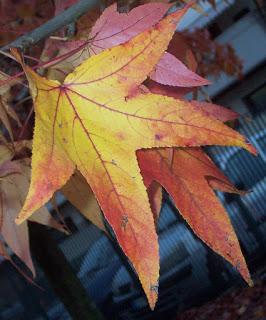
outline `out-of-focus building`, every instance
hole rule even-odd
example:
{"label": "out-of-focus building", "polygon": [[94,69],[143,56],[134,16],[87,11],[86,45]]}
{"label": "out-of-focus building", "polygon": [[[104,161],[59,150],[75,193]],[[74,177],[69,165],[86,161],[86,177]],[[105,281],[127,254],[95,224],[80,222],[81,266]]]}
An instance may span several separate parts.
{"label": "out-of-focus building", "polygon": [[[209,249],[194,235],[182,219],[176,212],[170,199],[165,199],[158,225],[161,265],[159,298],[157,306],[153,313],[149,310],[146,299],[135,274],[120,248],[112,239],[112,232],[108,237],[83,218],[62,198],[62,210],[67,218],[68,225],[74,233],[69,237],[58,237],[59,246],[91,298],[96,302],[108,319],[162,319],[192,305],[197,305],[218,294],[232,285],[241,281],[237,272]],[[220,198],[229,213],[252,272],[256,272],[265,260],[266,208],[266,42],[266,25],[265,8],[261,1],[243,0],[217,0],[216,11],[204,1],[203,6],[207,16],[201,15],[191,9],[181,23],[179,29],[208,28],[213,38],[222,43],[230,43],[244,63],[243,79],[231,78],[223,75],[214,81],[206,90],[214,102],[230,107],[241,114],[238,124],[238,129],[249,138],[261,154],[256,158],[237,148],[211,148],[209,152],[217,163],[239,188],[254,191],[241,198],[218,193]],[[26,295],[22,300],[21,288],[19,298],[15,292],[13,306],[11,299],[8,307],[1,302],[0,318],[5,320],[12,319],[24,319],[19,313],[26,315]],[[58,301],[51,299],[46,308],[42,307],[26,319],[62,319],[68,319],[63,307]],[[6,282],[8,271],[4,274],[0,272],[0,283]],[[6,294],[0,289],[0,295]],[[7,283],[8,290],[13,291]],[[44,316],[47,309],[47,318]]]}
{"label": "out-of-focus building", "polygon": [[195,11],[190,10],[180,23],[179,30],[186,29],[207,28],[214,39],[220,43],[230,43],[235,50],[238,56],[243,62],[243,74],[244,78],[240,80],[236,78],[227,76],[223,74],[217,79],[210,79],[214,81],[206,90],[209,95],[216,101],[237,111],[242,114],[250,113],[253,114],[259,112],[259,109],[263,110],[265,106],[265,85],[266,63],[266,20],[265,9],[266,5],[263,1],[249,0],[231,0],[227,1],[219,0],[216,3],[216,11],[206,2],[202,4],[208,16],[201,15]]}

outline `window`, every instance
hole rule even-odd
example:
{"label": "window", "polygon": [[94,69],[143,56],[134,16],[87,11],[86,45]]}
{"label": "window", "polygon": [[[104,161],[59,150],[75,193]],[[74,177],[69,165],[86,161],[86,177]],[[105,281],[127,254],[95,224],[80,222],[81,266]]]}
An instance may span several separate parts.
{"label": "window", "polygon": [[250,113],[254,115],[258,114],[266,110],[266,83],[254,91],[245,98]]}

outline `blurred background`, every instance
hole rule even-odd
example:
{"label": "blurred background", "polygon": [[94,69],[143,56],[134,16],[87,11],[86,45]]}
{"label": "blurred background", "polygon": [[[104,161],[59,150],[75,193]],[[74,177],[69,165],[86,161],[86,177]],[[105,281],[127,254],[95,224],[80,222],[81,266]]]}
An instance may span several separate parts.
{"label": "blurred background", "polygon": [[[256,158],[242,150],[233,147],[221,148],[216,147],[208,148],[209,155],[238,188],[253,191],[241,197],[218,192],[217,194],[230,216],[256,286],[249,289],[234,268],[208,248],[204,243],[195,236],[174,206],[169,196],[165,193],[158,228],[160,251],[160,270],[159,299],[154,312],[150,311],[145,297],[134,271],[110,232],[108,236],[82,217],[78,211],[61,197],[58,197],[59,209],[71,231],[70,236],[48,229],[30,230],[31,235],[37,232],[39,239],[38,244],[31,243],[34,262],[37,270],[36,282],[41,289],[27,281],[8,261],[0,260],[0,320],[83,319],[97,319],[95,312],[96,307],[100,311],[102,319],[116,319],[120,320],[135,319],[207,319],[266,319],[266,130],[266,5],[264,1],[248,0],[217,0],[215,9],[208,1],[201,2],[206,16],[191,9],[181,23],[178,30],[207,30],[208,36],[219,44],[230,44],[244,65],[238,75],[231,61],[223,61],[223,68],[227,68],[227,72],[222,72],[217,75],[213,72],[209,77],[214,83],[205,89],[204,94],[210,96],[213,102],[230,108],[242,114],[234,126],[252,142],[260,154]],[[23,268],[20,261],[14,256],[17,264]],[[85,312],[89,308],[92,316]]]}

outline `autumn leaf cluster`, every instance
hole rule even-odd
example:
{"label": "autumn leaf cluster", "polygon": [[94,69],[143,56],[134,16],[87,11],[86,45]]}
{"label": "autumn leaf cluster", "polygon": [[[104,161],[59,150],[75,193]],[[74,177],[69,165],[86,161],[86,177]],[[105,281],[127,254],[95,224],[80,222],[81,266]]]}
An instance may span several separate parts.
{"label": "autumn leaf cluster", "polygon": [[[181,214],[193,230],[207,245],[237,268],[247,282],[252,282],[236,236],[227,214],[215,195],[214,190],[241,194],[214,164],[201,147],[206,145],[237,146],[255,154],[254,149],[245,138],[224,123],[238,117],[235,113],[223,107],[207,102],[187,99],[184,94],[198,90],[201,86],[210,85],[209,81],[196,73],[199,65],[194,51],[187,45],[178,46],[180,37],[176,32],[177,25],[189,9],[190,4],[169,14],[172,5],[164,3],[149,3],[135,8],[128,13],[118,13],[116,3],[110,6],[98,17],[99,9],[91,10],[77,25],[77,34],[71,41],[47,39],[41,57],[44,63],[31,67],[17,49],[11,49],[12,56],[22,67],[27,78],[34,107],[34,128],[33,141],[15,139],[9,120],[15,121],[21,127],[20,119],[8,106],[10,87],[18,84],[8,82],[9,86],[2,91],[1,119],[7,131],[2,137],[0,170],[1,180],[1,233],[5,241],[30,269],[34,271],[28,246],[27,220],[31,219],[61,229],[60,224],[50,216],[45,206],[58,190],[96,225],[106,232],[102,213],[112,229],[120,246],[131,263],[139,278],[150,305],[154,309],[158,293],[159,267],[159,252],[156,225],[160,212],[163,188],[169,193]],[[8,256],[4,244],[1,248],[2,255]],[[57,13],[64,9],[58,5]],[[2,73],[3,80],[9,77]]]}

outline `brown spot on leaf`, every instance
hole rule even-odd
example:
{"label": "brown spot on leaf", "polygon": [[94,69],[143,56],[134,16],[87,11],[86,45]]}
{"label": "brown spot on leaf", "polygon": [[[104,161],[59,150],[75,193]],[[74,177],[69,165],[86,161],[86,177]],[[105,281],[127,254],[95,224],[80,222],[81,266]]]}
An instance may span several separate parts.
{"label": "brown spot on leaf", "polygon": [[150,291],[156,292],[156,294],[158,294],[158,290],[159,286],[158,283],[156,284],[154,284],[150,286]]}
{"label": "brown spot on leaf", "polygon": [[125,134],[122,132],[118,132],[116,135],[118,139],[123,140],[125,139]]}
{"label": "brown spot on leaf", "polygon": [[160,141],[163,137],[163,136],[159,134],[155,134],[155,140]]}
{"label": "brown spot on leaf", "polygon": [[127,215],[123,215],[121,219],[121,226],[124,230],[125,231],[126,226],[128,223],[128,216]]}

